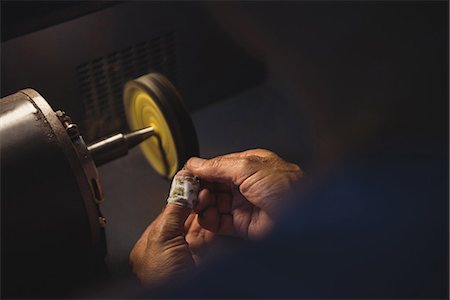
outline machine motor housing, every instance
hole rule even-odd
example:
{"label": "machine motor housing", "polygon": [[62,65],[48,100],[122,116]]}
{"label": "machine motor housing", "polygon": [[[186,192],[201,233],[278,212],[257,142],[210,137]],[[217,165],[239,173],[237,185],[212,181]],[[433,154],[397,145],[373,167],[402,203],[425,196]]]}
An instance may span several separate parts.
{"label": "machine motor housing", "polygon": [[98,203],[102,200],[101,189],[96,168],[81,137],[74,134],[73,125],[68,122],[72,131],[70,136],[61,119],[61,112],[56,113],[38,93],[30,88],[0,99],[1,204],[1,230],[2,298],[42,298],[63,297],[84,286],[97,281],[105,276],[106,270],[104,259],[106,252],[105,235]]}

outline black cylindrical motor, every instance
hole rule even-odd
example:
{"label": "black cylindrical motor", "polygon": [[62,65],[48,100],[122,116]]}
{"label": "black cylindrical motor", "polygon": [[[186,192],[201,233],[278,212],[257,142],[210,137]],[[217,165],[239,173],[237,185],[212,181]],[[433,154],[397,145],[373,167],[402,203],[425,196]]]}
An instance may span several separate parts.
{"label": "black cylindrical motor", "polygon": [[[192,121],[176,88],[162,74],[150,73],[125,84],[124,103],[130,111],[128,116],[134,131],[126,134],[118,133],[87,146],[80,135],[76,124],[62,111],[55,112],[37,92],[29,88],[0,99],[1,206],[1,262],[2,298],[51,298],[77,295],[78,292],[97,286],[106,273],[104,261],[106,246],[104,230],[105,220],[101,214],[98,205],[104,200],[96,166],[106,163],[127,154],[129,149],[141,144],[146,151],[149,162],[162,177],[169,179],[181,168],[188,158],[198,155],[198,141]],[[168,166],[161,170],[158,166]]]}
{"label": "black cylindrical motor", "polygon": [[94,279],[98,280],[104,272],[105,241],[103,227],[104,221],[97,204],[103,200],[97,169],[75,124],[61,111],[55,112],[37,92],[31,89],[25,89],[2,99],[0,105],[1,201],[1,230],[2,298],[13,298],[60,297],[69,294],[74,287],[78,288]]}

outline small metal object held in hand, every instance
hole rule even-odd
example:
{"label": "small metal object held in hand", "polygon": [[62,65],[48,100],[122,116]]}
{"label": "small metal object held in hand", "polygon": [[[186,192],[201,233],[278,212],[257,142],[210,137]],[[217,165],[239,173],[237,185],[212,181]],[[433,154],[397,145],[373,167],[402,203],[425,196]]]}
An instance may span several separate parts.
{"label": "small metal object held in hand", "polygon": [[186,206],[192,209],[196,203],[198,199],[198,195],[200,187],[200,183],[198,178],[186,172],[180,171],[173,179],[167,203],[176,204],[182,206]]}
{"label": "small metal object held in hand", "polygon": [[134,147],[150,137],[155,135],[154,127],[149,127],[141,129],[125,134],[119,133],[107,138],[106,138],[88,146],[88,149],[96,165],[100,166],[113,160],[120,157],[124,156],[128,154],[128,150]]}

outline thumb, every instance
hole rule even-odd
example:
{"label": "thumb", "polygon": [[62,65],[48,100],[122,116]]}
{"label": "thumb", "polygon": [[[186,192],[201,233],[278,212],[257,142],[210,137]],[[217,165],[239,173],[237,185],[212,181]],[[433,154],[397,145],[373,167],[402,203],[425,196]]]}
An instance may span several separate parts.
{"label": "thumb", "polygon": [[155,221],[153,225],[153,231],[149,232],[147,238],[152,241],[166,242],[175,238],[180,237],[184,237],[185,233],[184,224],[188,217],[191,211],[190,207],[187,207],[169,203],[166,206],[163,211]]}
{"label": "thumb", "polygon": [[164,209],[158,217],[147,229],[142,236],[146,236],[147,243],[164,243],[172,240],[176,238],[180,237],[184,239],[185,232],[184,225],[191,211],[190,207],[186,207],[175,204],[168,203]]}
{"label": "thumb", "polygon": [[164,237],[176,237],[174,236],[184,235],[184,225],[188,217],[192,210],[193,205],[197,200],[199,187],[199,183],[198,179],[187,171],[183,170],[174,175],[166,206],[160,217],[161,233]]}
{"label": "thumb", "polygon": [[162,219],[166,221],[164,222],[170,223],[172,228],[174,229],[184,231],[184,225],[186,221],[192,210],[192,209],[187,206],[177,205],[179,204],[168,203],[165,208],[162,214]]}

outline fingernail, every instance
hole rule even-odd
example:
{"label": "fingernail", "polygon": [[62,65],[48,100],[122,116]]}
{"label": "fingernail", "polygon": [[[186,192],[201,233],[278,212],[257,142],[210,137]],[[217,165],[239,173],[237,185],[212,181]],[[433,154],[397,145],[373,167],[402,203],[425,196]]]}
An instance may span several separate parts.
{"label": "fingernail", "polygon": [[198,157],[194,157],[189,160],[189,164],[191,167],[198,168],[202,166],[205,160],[206,159],[196,158]]}

